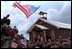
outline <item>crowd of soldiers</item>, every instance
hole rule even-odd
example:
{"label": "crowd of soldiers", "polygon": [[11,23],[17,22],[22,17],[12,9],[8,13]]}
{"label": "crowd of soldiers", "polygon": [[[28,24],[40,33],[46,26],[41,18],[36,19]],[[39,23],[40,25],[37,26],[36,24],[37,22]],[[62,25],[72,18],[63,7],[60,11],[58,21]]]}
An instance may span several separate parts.
{"label": "crowd of soldiers", "polygon": [[69,36],[67,39],[62,39],[60,35],[59,38],[60,39],[55,39],[51,38],[53,39],[48,39],[48,41],[45,41],[47,42],[37,40],[36,42],[29,41],[28,46],[30,48],[71,48],[71,40]]}
{"label": "crowd of soldiers", "polygon": [[10,21],[11,23],[10,19],[8,19],[10,15],[9,13],[8,15],[1,19],[1,48],[18,48],[27,47],[21,43],[22,40],[22,42],[26,40],[24,40],[25,38],[24,39],[23,34],[19,35],[18,32],[19,32],[16,26],[15,25],[13,29],[10,25]]}
{"label": "crowd of soldiers", "polygon": [[[23,37],[23,34],[20,35],[18,35],[18,29],[16,28],[16,26],[14,26],[14,28],[12,28],[10,27],[10,22],[11,22],[10,19],[7,18],[11,15],[8,14],[7,16],[1,19],[1,47],[4,48],[5,43],[8,39],[11,40],[10,43],[7,44],[10,44],[8,47],[5,47],[5,48],[8,48],[9,47],[9,48],[71,48],[71,38],[69,37],[67,39],[63,39],[61,36],[59,36],[59,39],[54,39],[54,38],[48,39],[48,41],[45,42],[44,40],[41,40],[39,39],[34,42],[33,41],[28,41],[26,40],[26,42],[23,42],[23,39],[26,39]],[[15,42],[17,45],[15,45],[15,47],[12,47],[11,44],[12,42]],[[22,42],[20,42],[20,39]],[[27,42],[27,43],[26,42]],[[14,46],[14,45],[13,46]]]}

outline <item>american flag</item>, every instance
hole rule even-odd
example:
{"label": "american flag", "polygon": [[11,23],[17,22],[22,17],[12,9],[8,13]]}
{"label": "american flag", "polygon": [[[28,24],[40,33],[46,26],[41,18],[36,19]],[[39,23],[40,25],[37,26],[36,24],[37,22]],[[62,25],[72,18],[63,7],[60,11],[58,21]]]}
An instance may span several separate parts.
{"label": "american flag", "polygon": [[16,2],[14,2],[13,6],[19,8],[27,17],[27,18],[33,14],[40,6],[36,7],[32,5],[28,4],[30,5],[21,5],[20,3]]}

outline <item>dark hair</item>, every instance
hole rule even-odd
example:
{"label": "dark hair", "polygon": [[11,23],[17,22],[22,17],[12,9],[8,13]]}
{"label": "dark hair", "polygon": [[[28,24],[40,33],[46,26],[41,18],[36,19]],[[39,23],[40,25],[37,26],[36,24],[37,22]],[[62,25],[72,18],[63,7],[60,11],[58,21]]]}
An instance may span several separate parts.
{"label": "dark hair", "polygon": [[8,18],[10,15],[11,14],[7,14],[6,18]]}
{"label": "dark hair", "polygon": [[7,16],[10,16],[10,14],[7,14]]}
{"label": "dark hair", "polygon": [[14,27],[16,27],[15,25]]}

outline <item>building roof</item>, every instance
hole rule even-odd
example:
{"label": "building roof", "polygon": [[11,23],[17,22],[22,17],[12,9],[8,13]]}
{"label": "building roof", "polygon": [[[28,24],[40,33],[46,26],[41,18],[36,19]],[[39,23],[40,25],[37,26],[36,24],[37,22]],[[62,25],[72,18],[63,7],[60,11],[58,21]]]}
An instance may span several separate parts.
{"label": "building roof", "polygon": [[41,25],[35,24],[35,26],[41,29],[49,29],[46,27]]}
{"label": "building roof", "polygon": [[71,24],[61,23],[62,22],[52,21],[43,19],[39,19],[50,24],[57,27],[58,28],[64,28],[71,29]]}
{"label": "building roof", "polygon": [[[71,29],[71,25],[69,24],[59,22],[55,21],[46,20],[41,18],[39,18],[39,19],[38,18],[36,22],[35,20],[35,22],[29,29],[30,32],[35,26],[36,25],[38,27],[44,29],[42,28],[47,29],[47,27],[40,25],[34,24],[39,20],[42,20],[43,21],[56,27],[59,28]],[[48,27],[48,29],[49,29],[49,28]]]}

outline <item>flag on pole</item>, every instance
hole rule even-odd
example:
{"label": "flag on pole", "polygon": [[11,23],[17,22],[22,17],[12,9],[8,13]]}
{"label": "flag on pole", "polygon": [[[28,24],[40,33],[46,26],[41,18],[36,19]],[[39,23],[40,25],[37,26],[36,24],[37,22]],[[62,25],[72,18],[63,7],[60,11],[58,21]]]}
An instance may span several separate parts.
{"label": "flag on pole", "polygon": [[25,14],[27,18],[31,16],[40,6],[36,7],[32,5],[28,4],[30,5],[21,5],[20,3],[16,2],[14,2],[13,6],[18,8]]}

